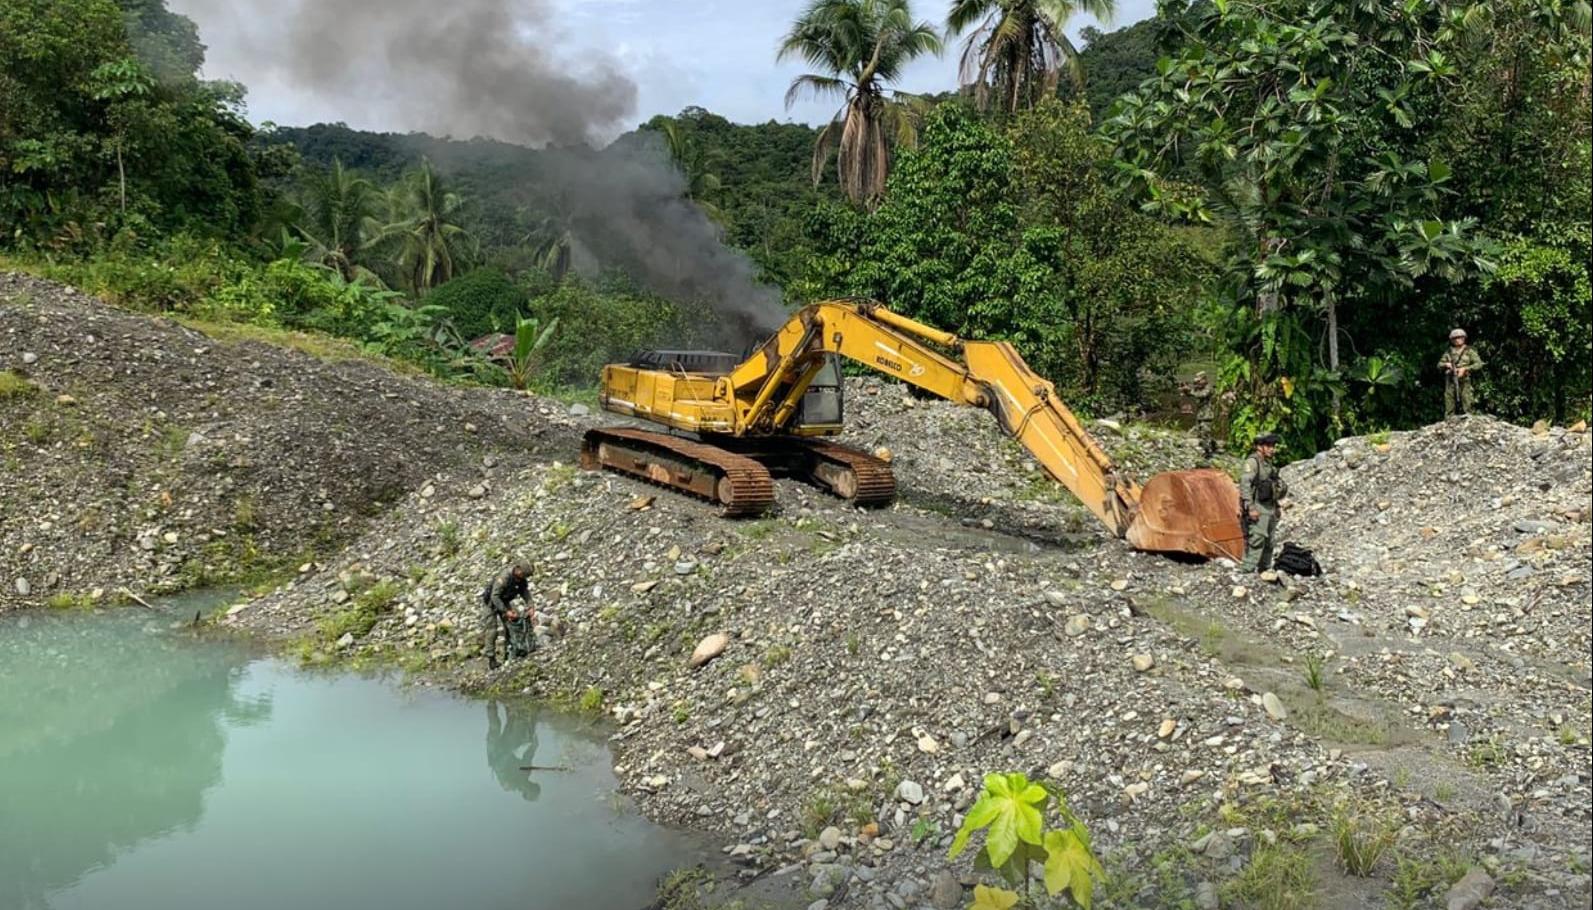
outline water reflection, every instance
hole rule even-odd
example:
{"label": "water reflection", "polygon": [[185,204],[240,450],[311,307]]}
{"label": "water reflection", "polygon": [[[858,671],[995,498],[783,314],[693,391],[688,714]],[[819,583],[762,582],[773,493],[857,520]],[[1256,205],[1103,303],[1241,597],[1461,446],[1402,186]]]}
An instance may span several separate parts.
{"label": "water reflection", "polygon": [[533,802],[541,795],[541,786],[532,778],[538,772],[530,770],[537,748],[537,712],[532,706],[489,701],[486,705],[487,714],[486,751],[488,763],[499,784],[504,790],[518,794],[527,801]]}
{"label": "water reflection", "polygon": [[163,634],[144,617],[105,623],[38,616],[8,618],[0,627],[0,908],[45,908],[47,895],[147,840],[194,828],[202,816],[205,792],[221,782],[225,727],[253,725],[270,717],[270,700],[240,699],[234,692],[243,670],[239,656],[225,649],[197,649]]}
{"label": "water reflection", "polygon": [[[96,616],[0,616],[0,910],[281,910],[288,907],[381,907],[385,910],[429,910],[452,906],[528,910],[641,906],[667,869],[693,863],[696,847],[631,815],[616,814],[606,800],[615,788],[605,743],[579,722],[516,701],[479,704],[432,690],[397,688],[374,678],[309,673],[167,628],[168,618],[131,610]],[[558,773],[524,770],[531,765],[559,768]]]}

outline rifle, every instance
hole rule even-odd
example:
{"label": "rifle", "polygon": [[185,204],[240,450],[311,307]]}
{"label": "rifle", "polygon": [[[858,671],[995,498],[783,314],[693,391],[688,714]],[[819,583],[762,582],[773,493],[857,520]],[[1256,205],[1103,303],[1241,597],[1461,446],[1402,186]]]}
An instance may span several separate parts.
{"label": "rifle", "polygon": [[1455,414],[1466,415],[1468,412],[1463,395],[1463,389],[1459,372],[1459,365],[1451,357],[1448,361],[1448,381],[1455,405]]}

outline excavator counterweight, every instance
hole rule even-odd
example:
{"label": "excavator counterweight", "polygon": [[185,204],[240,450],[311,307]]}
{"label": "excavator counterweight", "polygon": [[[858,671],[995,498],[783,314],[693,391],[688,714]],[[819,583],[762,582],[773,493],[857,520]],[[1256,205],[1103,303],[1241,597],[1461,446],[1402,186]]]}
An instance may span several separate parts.
{"label": "excavator counterweight", "polygon": [[1003,431],[1025,447],[1051,477],[1066,487],[1115,534],[1142,550],[1239,559],[1243,552],[1237,487],[1225,473],[1209,469],[1163,473],[1150,479],[1143,488],[1117,472],[1108,456],[1056,394],[1052,384],[1032,372],[1009,343],[965,341],[865,300],[818,302],[799,311],[745,361],[707,352],[664,352],[603,368],[600,401],[605,409],[652,423],[675,433],[633,429],[591,429],[583,442],[582,463],[587,469],[609,468],[719,503],[727,516],[754,514],[773,504],[772,475],[798,477],[861,505],[883,504],[895,495],[895,483],[886,461],[821,438],[842,432],[841,382],[836,359],[849,359],[951,401],[992,411]]}

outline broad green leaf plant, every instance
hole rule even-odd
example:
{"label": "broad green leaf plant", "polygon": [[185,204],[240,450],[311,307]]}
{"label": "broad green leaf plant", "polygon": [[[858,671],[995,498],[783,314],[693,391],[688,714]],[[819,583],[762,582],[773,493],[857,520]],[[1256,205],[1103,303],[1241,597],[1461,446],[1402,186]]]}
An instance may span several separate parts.
{"label": "broad green leaf plant", "polygon": [[[1010,885],[1027,890],[1032,862],[1042,864],[1042,880],[1049,896],[1059,896],[1086,910],[1091,907],[1096,883],[1105,877],[1104,869],[1094,854],[1086,826],[1068,807],[1061,792],[1030,781],[1023,773],[987,774],[980,797],[969,810],[950,847],[948,858],[954,859],[965,850],[972,835],[984,830],[984,845],[975,859],[975,869],[997,871]],[[970,910],[1001,910],[1014,906],[1022,895],[1017,891],[978,885]],[[1054,805],[1060,825],[1049,829],[1045,822],[1046,809]]]}

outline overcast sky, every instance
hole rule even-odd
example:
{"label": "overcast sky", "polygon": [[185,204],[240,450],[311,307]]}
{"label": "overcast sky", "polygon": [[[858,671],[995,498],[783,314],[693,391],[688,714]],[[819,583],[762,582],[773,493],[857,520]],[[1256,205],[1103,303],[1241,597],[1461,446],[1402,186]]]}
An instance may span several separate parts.
{"label": "overcast sky", "polygon": [[[527,0],[551,6],[553,35],[539,34],[538,44],[552,48],[575,68],[601,54],[637,85],[635,114],[612,131],[619,132],[660,113],[672,114],[695,104],[744,123],[789,119],[821,123],[834,113],[834,103],[805,101],[786,112],[782,97],[793,76],[805,70],[801,61],[774,62],[774,49],[805,0],[698,0],[689,3],[654,0]],[[289,125],[342,121],[358,128],[398,131],[423,130],[428,124],[399,107],[362,105],[359,85],[310,91],[289,70],[257,52],[263,32],[269,32],[293,6],[268,0],[169,0],[170,7],[195,19],[208,50],[206,76],[235,80],[247,86],[250,119]],[[955,85],[960,42],[941,58],[921,60],[908,69],[899,87],[912,91],[940,91]],[[1109,28],[1130,24],[1154,13],[1153,0],[1119,0],[1120,13]],[[918,2],[914,10],[920,17],[941,24],[947,3]],[[450,10],[462,11],[483,0],[441,0]],[[1081,16],[1068,30],[1073,35],[1094,20]],[[350,31],[358,34],[359,22],[348,22]]]}

